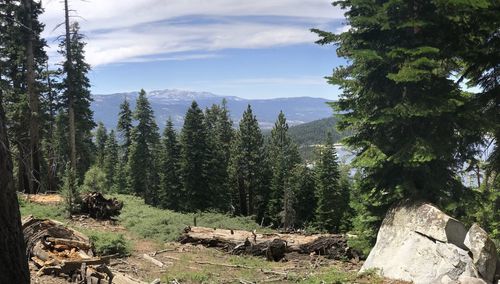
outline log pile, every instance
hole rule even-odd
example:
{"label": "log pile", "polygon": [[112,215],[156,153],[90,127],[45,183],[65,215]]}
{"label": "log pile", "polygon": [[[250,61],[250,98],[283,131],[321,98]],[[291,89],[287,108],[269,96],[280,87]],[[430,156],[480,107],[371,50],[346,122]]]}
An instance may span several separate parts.
{"label": "log pile", "polygon": [[106,265],[109,263],[109,258],[94,256],[89,238],[78,232],[65,226],[61,223],[51,220],[38,219],[28,216],[22,223],[25,244],[27,257],[39,268],[38,275],[42,275],[47,274],[56,276],[62,274],[67,275],[72,281],[80,283],[95,283],[99,284],[106,283],[112,283],[113,275]]}
{"label": "log pile", "polygon": [[326,256],[326,257],[339,260],[359,260],[359,254],[347,245],[347,236],[338,234],[323,234],[307,235],[290,233],[284,234],[273,233],[271,234],[259,234],[255,231],[231,230],[200,227],[186,227],[179,240],[182,243],[200,244],[209,247],[217,247],[233,254],[245,254],[257,256],[264,256],[269,260],[278,261],[284,258],[286,253],[294,252],[302,254],[313,254]]}
{"label": "log pile", "polygon": [[119,215],[121,210],[123,206],[123,202],[118,201],[114,198],[110,199],[106,199],[101,193],[97,192],[91,192],[83,196],[82,199],[81,213],[88,214],[93,218],[100,219],[109,219],[112,217]]}

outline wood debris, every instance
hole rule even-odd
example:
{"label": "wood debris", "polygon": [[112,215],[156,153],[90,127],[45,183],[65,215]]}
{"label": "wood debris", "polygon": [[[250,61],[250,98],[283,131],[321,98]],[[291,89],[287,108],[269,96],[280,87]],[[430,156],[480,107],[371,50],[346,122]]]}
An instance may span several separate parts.
{"label": "wood debris", "polygon": [[110,256],[98,257],[94,255],[92,245],[88,237],[72,229],[57,221],[45,219],[37,219],[32,216],[29,216],[22,221],[22,225],[26,249],[26,255],[39,269],[37,276],[45,275],[64,276],[73,282],[85,284],[109,284],[113,283],[118,284],[139,284],[146,283],[132,278],[127,275],[110,270],[108,266],[111,258],[116,256]]}
{"label": "wood debris", "polygon": [[221,248],[233,254],[245,254],[257,256],[264,256],[269,260],[278,261],[284,258],[286,253],[295,252],[303,254],[308,254],[323,255],[329,258],[345,260],[359,260],[359,254],[347,245],[347,236],[338,234],[323,234],[307,235],[291,233],[284,233],[260,234],[255,231],[231,230],[207,228],[203,227],[186,227],[179,240],[182,243],[200,244],[209,247],[214,247]]}
{"label": "wood debris", "polygon": [[82,198],[81,213],[88,214],[93,218],[100,219],[109,219],[120,214],[121,210],[123,207],[123,202],[119,201],[115,198],[107,199],[99,192],[92,192],[85,194]]}

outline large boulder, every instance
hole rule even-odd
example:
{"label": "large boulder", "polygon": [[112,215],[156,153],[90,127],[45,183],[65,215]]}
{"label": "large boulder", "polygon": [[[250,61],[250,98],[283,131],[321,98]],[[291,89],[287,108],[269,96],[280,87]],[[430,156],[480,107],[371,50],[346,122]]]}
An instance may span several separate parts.
{"label": "large boulder", "polygon": [[463,224],[457,220],[447,215],[431,204],[420,202],[403,202],[390,209],[385,218],[378,233],[376,244],[370,253],[361,270],[375,269],[384,277],[425,284],[430,283],[491,283],[495,270],[490,263],[496,263],[496,252],[494,245],[484,232],[478,226],[474,227],[468,232]]}

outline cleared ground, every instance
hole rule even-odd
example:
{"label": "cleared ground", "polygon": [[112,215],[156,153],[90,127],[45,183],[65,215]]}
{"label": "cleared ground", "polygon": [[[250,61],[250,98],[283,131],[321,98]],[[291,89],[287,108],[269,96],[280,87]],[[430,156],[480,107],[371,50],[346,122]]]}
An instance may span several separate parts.
{"label": "cleared ground", "polygon": [[[21,209],[23,217],[32,214],[37,217],[57,219],[74,228],[94,238],[100,247],[113,246],[117,239],[125,239],[129,256],[113,259],[110,265],[116,270],[147,282],[159,279],[164,283],[334,283],[403,283],[377,277],[371,274],[358,275],[357,272],[362,264],[327,259],[321,256],[311,255],[289,254],[284,261],[270,262],[261,257],[238,256],[198,245],[194,246],[189,244],[183,245],[173,241],[180,233],[183,227],[189,225],[194,216],[193,214],[183,214],[149,207],[133,196],[121,195],[117,197],[125,202],[123,213],[117,221],[99,221],[81,216],[69,220],[65,219],[61,206],[57,202],[39,203],[25,200],[21,200]],[[222,214],[208,213],[196,215],[200,226],[221,227],[249,229],[256,228],[268,233],[269,229],[261,229],[248,218],[232,218]],[[35,266],[31,266],[32,283],[43,283],[52,284],[67,283],[66,279],[60,277],[46,276],[37,277]],[[162,268],[145,259],[145,253],[164,264]],[[172,231],[179,228],[177,232]]]}

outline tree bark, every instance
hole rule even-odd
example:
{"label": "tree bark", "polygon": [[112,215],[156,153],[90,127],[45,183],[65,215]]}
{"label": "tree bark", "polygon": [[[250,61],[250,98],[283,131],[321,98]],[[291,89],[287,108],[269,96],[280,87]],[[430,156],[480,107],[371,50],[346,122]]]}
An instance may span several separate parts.
{"label": "tree bark", "polygon": [[24,12],[26,16],[26,37],[25,41],[26,47],[27,85],[27,89],[30,111],[29,124],[30,146],[30,153],[29,178],[29,193],[38,193],[40,189],[40,164],[39,141],[39,126],[38,122],[39,118],[39,98],[36,92],[35,85],[35,64],[33,47],[32,12],[32,0],[23,0],[22,5],[23,3]]}
{"label": "tree bark", "polygon": [[30,283],[30,279],[22,232],[19,208],[16,192],[14,188],[12,173],[12,164],[9,151],[9,144],[7,138],[7,133],[5,123],[5,117],[2,105],[2,94],[0,89],[0,253],[0,283]]}
{"label": "tree bark", "polygon": [[70,158],[71,170],[76,172],[77,163],[76,158],[76,128],[75,124],[74,101],[73,74],[73,65],[71,47],[71,37],[70,30],[69,13],[68,0],[64,0],[65,8],[65,30],[66,48],[67,80],[68,104],[69,126]]}

